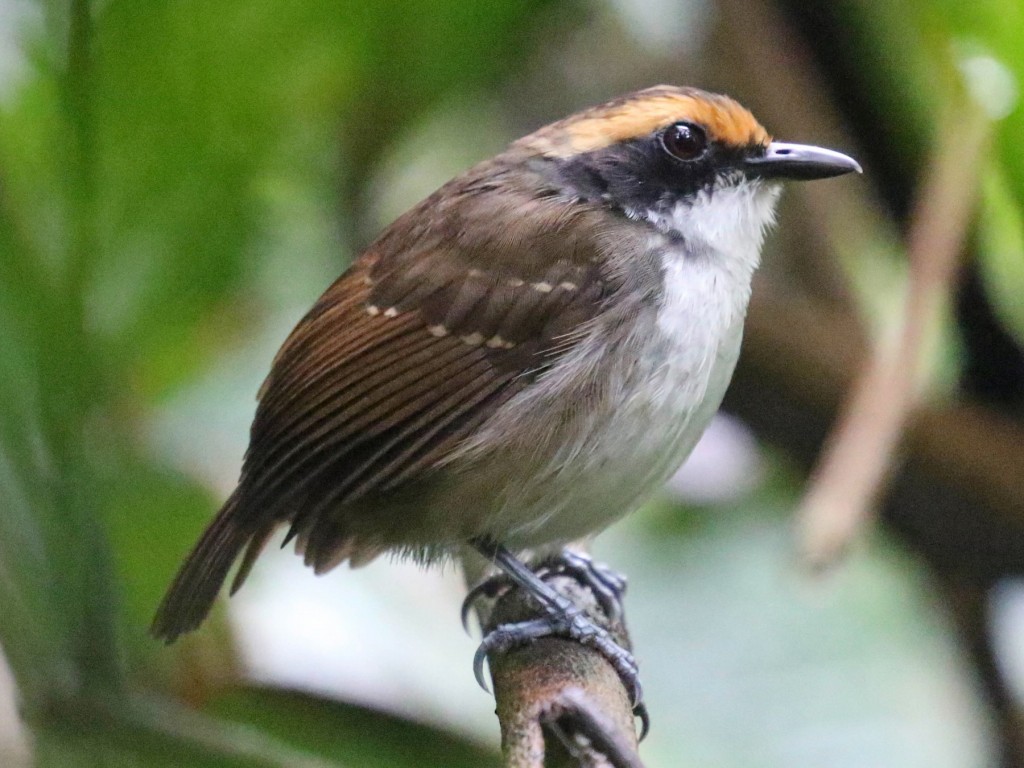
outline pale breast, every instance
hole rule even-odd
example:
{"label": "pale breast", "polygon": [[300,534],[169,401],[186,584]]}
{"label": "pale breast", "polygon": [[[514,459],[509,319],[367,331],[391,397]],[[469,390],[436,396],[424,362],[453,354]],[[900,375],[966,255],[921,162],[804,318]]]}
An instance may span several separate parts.
{"label": "pale breast", "polygon": [[599,530],[634,509],[660,488],[685,460],[721,402],[738,354],[746,292],[739,298],[718,278],[682,256],[670,259],[664,270],[664,300],[657,305],[621,306],[619,311],[629,322],[609,316],[532,387],[506,404],[482,429],[463,454],[473,466],[473,478],[454,496],[481,510],[476,533],[490,535],[517,548],[569,541]]}
{"label": "pale breast", "polygon": [[457,479],[446,499],[474,513],[460,519],[466,526],[460,535],[487,535],[514,548],[559,544],[594,533],[636,508],[663,485],[688,456],[720,404],[736,364],[753,273],[757,266],[765,228],[771,221],[777,188],[746,183],[720,189],[674,207],[668,215],[640,215],[650,239],[646,255],[656,266],[658,291],[638,289],[618,300],[552,368],[495,413],[448,464]]}

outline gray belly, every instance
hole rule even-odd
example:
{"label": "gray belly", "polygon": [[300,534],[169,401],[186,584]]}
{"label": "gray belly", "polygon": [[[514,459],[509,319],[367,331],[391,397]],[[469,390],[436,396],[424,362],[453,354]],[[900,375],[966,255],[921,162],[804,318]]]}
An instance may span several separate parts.
{"label": "gray belly", "polygon": [[742,325],[738,324],[724,335],[688,333],[684,341],[659,332],[652,322],[637,323],[632,336],[612,342],[602,336],[587,344],[498,412],[450,464],[446,490],[446,518],[469,526],[457,535],[488,535],[516,549],[561,544],[597,532],[638,506],[661,487],[687,458],[720,404],[737,359]]}

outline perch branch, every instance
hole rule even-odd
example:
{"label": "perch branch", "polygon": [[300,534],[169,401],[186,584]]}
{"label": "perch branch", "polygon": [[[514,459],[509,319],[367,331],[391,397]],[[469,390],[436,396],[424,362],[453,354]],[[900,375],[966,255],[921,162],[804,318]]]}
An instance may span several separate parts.
{"label": "perch branch", "polygon": [[[573,641],[551,636],[504,652],[490,654],[488,660],[497,706],[506,768],[552,768],[566,765],[575,768],[643,768],[637,752],[638,738],[629,696],[615,670],[599,652]],[[500,625],[534,619],[544,616],[533,599],[514,588],[500,597],[489,609],[479,605],[478,614],[484,633]],[[622,620],[610,625],[591,590],[569,576],[550,578],[550,584],[585,609],[590,617],[610,631],[618,644],[630,648],[628,633]],[[474,581],[477,574],[468,566],[467,577]]]}

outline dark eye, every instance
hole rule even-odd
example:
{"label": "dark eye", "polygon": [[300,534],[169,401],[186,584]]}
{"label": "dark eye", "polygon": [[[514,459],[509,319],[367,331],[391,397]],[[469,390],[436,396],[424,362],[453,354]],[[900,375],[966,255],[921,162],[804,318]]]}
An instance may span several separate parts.
{"label": "dark eye", "polygon": [[707,137],[705,131],[699,126],[692,123],[682,122],[668,127],[662,135],[662,143],[667,152],[679,159],[685,161],[694,160],[704,153],[707,147]]}

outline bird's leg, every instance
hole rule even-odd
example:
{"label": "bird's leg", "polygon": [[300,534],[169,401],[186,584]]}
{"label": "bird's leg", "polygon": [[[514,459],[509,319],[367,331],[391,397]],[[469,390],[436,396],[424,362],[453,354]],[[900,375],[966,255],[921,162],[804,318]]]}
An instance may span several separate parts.
{"label": "bird's leg", "polygon": [[[622,600],[627,586],[627,578],[601,563],[595,562],[588,554],[564,548],[558,553],[546,558],[531,569],[536,576],[545,581],[551,576],[568,576],[590,589],[602,610],[612,623],[619,621],[623,614]],[[461,618],[463,626],[468,631],[469,614],[479,599],[494,599],[517,585],[506,573],[501,572],[484,579],[469,590],[461,606]]]}
{"label": "bird's leg", "polygon": [[[479,683],[486,689],[483,673],[483,665],[489,651],[501,652],[542,637],[553,636],[565,637],[595,648],[611,663],[625,685],[635,709],[642,708],[642,694],[638,667],[631,653],[617,643],[608,631],[587,617],[581,607],[547,583],[504,547],[485,540],[475,540],[471,543],[482,555],[502,570],[508,581],[525,590],[539,603],[547,615],[543,618],[498,626],[483,639],[474,659],[474,671]],[[589,586],[596,569],[573,559],[575,570],[589,572],[583,580]],[[601,573],[600,583],[607,585],[609,574]],[[482,593],[474,591],[473,600]],[[573,575],[567,566],[566,575]]]}

